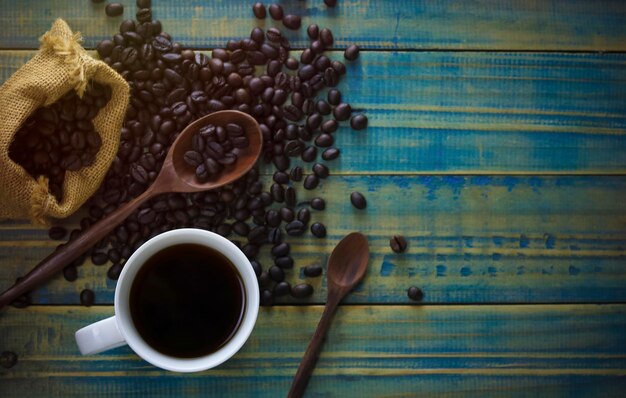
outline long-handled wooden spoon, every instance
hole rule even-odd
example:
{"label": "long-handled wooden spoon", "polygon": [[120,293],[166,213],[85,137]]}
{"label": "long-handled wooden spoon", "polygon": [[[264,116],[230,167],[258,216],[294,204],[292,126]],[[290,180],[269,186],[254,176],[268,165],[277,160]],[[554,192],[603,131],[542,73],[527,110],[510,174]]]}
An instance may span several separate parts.
{"label": "long-handled wooden spoon", "polygon": [[325,308],[316,330],[302,360],[295,376],[288,394],[288,398],[297,398],[302,396],[310,378],[320,353],[322,343],[331,324],[334,313],[338,305],[345,296],[360,282],[364,275],[369,261],[369,251],[367,238],[362,233],[351,233],[342,239],[334,249],[328,261],[327,274],[328,297]]}
{"label": "long-handled wooden spoon", "polygon": [[[44,259],[14,285],[0,295],[0,309],[52,277],[109,233],[145,201],[159,194],[171,192],[198,192],[217,188],[232,182],[245,174],[253,167],[261,152],[263,139],[260,127],[253,117],[238,111],[219,111],[203,117],[188,125],[179,135],[169,150],[159,174],[151,186],[143,193],[96,223],[78,237],[64,245]],[[237,162],[227,168],[215,179],[202,183],[198,182],[195,177],[194,169],[186,165],[183,156],[190,149],[193,135],[208,124],[223,125],[235,123],[243,127],[249,140],[249,146],[240,153]]]}

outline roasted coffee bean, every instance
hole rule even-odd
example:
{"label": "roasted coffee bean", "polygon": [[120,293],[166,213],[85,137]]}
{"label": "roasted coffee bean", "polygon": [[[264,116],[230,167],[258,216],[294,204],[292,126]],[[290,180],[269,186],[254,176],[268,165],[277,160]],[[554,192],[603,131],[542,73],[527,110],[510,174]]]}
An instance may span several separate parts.
{"label": "roasted coffee bean", "polygon": [[283,24],[286,28],[293,30],[298,30],[301,26],[301,17],[296,15],[291,14],[287,14],[282,20]]}
{"label": "roasted coffee bean", "polygon": [[297,215],[297,219],[303,223],[304,224],[308,224],[310,220],[311,217],[310,212],[307,208],[302,208],[298,211]]}
{"label": "roasted coffee bean", "polygon": [[94,265],[102,265],[108,262],[108,257],[106,253],[98,252],[94,252],[91,256],[91,260]]}
{"label": "roasted coffee bean", "polygon": [[311,199],[311,207],[316,210],[324,210],[325,208],[325,203],[324,199],[318,197]]}
{"label": "roasted coffee bean", "polygon": [[148,224],[154,221],[156,214],[151,208],[145,208],[141,210],[140,210],[137,216],[137,221],[141,224]]}
{"label": "roasted coffee bean", "polygon": [[389,242],[391,249],[396,253],[401,253],[405,251],[407,247],[407,242],[405,238],[403,236],[399,235],[393,235]]}
{"label": "roasted coffee bean", "polygon": [[307,277],[317,277],[321,275],[323,270],[321,266],[314,264],[316,265],[311,265],[305,266],[303,270],[303,274]]}
{"label": "roasted coffee bean", "polygon": [[262,271],[262,266],[260,262],[252,260],[254,261],[250,261],[251,264],[257,278],[261,275]]}
{"label": "roasted coffee bean", "polygon": [[318,39],[319,35],[319,26],[316,24],[310,24],[307,28],[307,33],[308,37],[312,40],[314,40]]}
{"label": "roasted coffee bean", "polygon": [[3,368],[7,369],[11,368],[16,365],[18,361],[18,357],[14,352],[8,351],[3,351],[0,355],[0,364]]}
{"label": "roasted coffee bean", "polygon": [[327,28],[323,28],[319,33],[319,38],[322,44],[327,48],[332,46],[334,42],[334,40],[333,35],[331,30]]}
{"label": "roasted coffee bean", "polygon": [[292,187],[287,187],[285,190],[285,202],[288,206],[292,207],[295,206],[296,202],[296,192],[294,188]]}
{"label": "roasted coffee bean", "polygon": [[269,13],[271,18],[278,21],[279,20],[283,19],[284,13],[282,6],[278,4],[271,4],[269,7]]}
{"label": "roasted coffee bean", "polygon": [[344,53],[344,57],[346,60],[353,61],[357,59],[359,55],[360,50],[359,46],[352,44],[345,49]]}
{"label": "roasted coffee bean", "polygon": [[329,175],[329,171],[328,167],[324,165],[319,163],[315,163],[312,168],[312,170],[318,178],[324,179],[328,177]]}
{"label": "roasted coffee bean", "polygon": [[311,64],[315,58],[315,54],[312,50],[307,48],[301,53],[300,60],[301,63],[307,65]]}
{"label": "roasted coffee bean", "polygon": [[106,5],[105,10],[106,15],[110,17],[114,17],[119,16],[123,14],[124,8],[122,4],[120,3],[110,3]]}
{"label": "roasted coffee bean", "polygon": [[298,166],[296,166],[292,168],[290,172],[290,179],[297,182],[301,181],[303,177],[303,171],[302,167]]}
{"label": "roasted coffee bean", "polygon": [[290,246],[288,243],[284,242],[282,243],[276,244],[276,245],[272,247],[271,252],[272,255],[276,257],[281,257],[286,256],[289,254],[290,250]]}
{"label": "roasted coffee bean", "polygon": [[151,8],[151,0],[136,0],[136,4],[138,9],[146,8],[147,9]]}
{"label": "roasted coffee bean", "polygon": [[324,71],[323,81],[327,87],[334,87],[338,84],[339,80],[339,76],[337,72],[331,66]]}
{"label": "roasted coffee bean", "polygon": [[152,19],[152,14],[150,9],[148,8],[141,8],[137,10],[136,15],[137,21],[141,22],[139,23],[143,23],[150,22]]}
{"label": "roasted coffee bean", "polygon": [[290,162],[289,157],[282,155],[276,155],[272,160],[275,167],[280,171],[284,171],[288,169],[290,164]]}
{"label": "roasted coffee bean", "polygon": [[289,182],[289,176],[287,173],[279,171],[278,171],[274,173],[273,178],[274,181],[279,184],[288,184]]}
{"label": "roasted coffee bean", "polygon": [[285,278],[285,274],[282,268],[279,267],[275,265],[273,267],[272,265],[268,271],[272,280],[276,282],[280,282],[284,280]]}
{"label": "roasted coffee bean", "polygon": [[340,91],[336,89],[330,89],[327,94],[327,99],[329,104],[335,106],[339,105],[341,102],[342,97]]}
{"label": "roasted coffee bean", "polygon": [[337,4],[337,0],[324,0],[324,4],[329,7],[332,8],[336,6]]}
{"label": "roasted coffee bean", "polygon": [[319,147],[325,147],[323,148],[330,147],[334,142],[334,138],[331,134],[323,133],[322,133],[315,138],[315,145]]}
{"label": "roasted coffee bean", "polygon": [[279,297],[284,296],[290,293],[291,289],[291,287],[289,283],[285,281],[280,281],[274,286],[273,293],[275,297]]}
{"label": "roasted coffee bean", "polygon": [[302,152],[301,157],[303,161],[307,162],[311,162],[315,160],[317,156],[317,147],[313,146],[309,146]]}
{"label": "roasted coffee bean", "polygon": [[340,152],[337,148],[334,148],[330,147],[332,148],[327,148],[322,154],[322,159],[328,161],[336,159],[339,156]]}
{"label": "roasted coffee bean", "polygon": [[107,277],[112,280],[118,280],[120,275],[123,268],[123,265],[119,263],[115,263],[108,269],[107,273]]}
{"label": "roasted coffee bean", "polygon": [[265,289],[261,291],[260,304],[262,306],[272,306],[274,302],[274,296],[272,292],[272,291]]}
{"label": "roasted coffee bean", "polygon": [[268,210],[266,214],[265,215],[265,220],[268,226],[273,227],[277,227],[279,226],[281,222],[281,218],[277,211],[273,210]]}
{"label": "roasted coffee bean", "polygon": [[254,244],[246,244],[242,249],[242,251],[246,257],[250,260],[254,260],[258,254],[259,250],[259,246],[258,246]]}
{"label": "roasted coffee bean", "polygon": [[410,286],[407,291],[407,295],[411,300],[415,301],[419,301],[423,300],[423,295],[424,297],[423,291],[417,287],[413,286]]}
{"label": "roasted coffee bean", "polygon": [[283,114],[285,118],[291,121],[297,121],[301,119],[303,115],[302,111],[297,106],[293,104],[289,104],[283,108]]}
{"label": "roasted coffee bean", "polygon": [[353,130],[361,130],[366,128],[368,124],[368,120],[366,116],[362,114],[360,114],[353,116],[350,120],[350,124]]}
{"label": "roasted coffee bean", "polygon": [[75,281],[77,279],[78,275],[77,267],[74,265],[69,265],[64,268],[63,271],[64,278],[68,281],[71,282]]}
{"label": "roasted coffee bean", "polygon": [[285,197],[285,192],[283,187],[279,184],[272,184],[271,188],[270,189],[271,194],[274,201],[280,203],[284,201]]}
{"label": "roasted coffee bean", "polygon": [[293,236],[298,236],[303,235],[306,229],[304,223],[298,220],[293,220],[295,221],[289,222],[285,228],[288,235]]}
{"label": "roasted coffee bean", "polygon": [[304,181],[303,185],[305,189],[310,190],[315,189],[319,184],[319,178],[315,175],[308,175],[304,180]]}
{"label": "roasted coffee bean", "polygon": [[282,255],[284,256],[279,256],[274,259],[274,262],[276,266],[282,269],[289,269],[293,268],[294,263],[292,257],[291,257],[287,255]]}
{"label": "roasted coffee bean", "polygon": [[304,298],[309,296],[312,295],[313,291],[314,291],[313,287],[309,284],[305,283],[301,283],[291,287],[291,293],[292,297],[297,298]]}
{"label": "roasted coffee bean", "polygon": [[269,41],[276,42],[280,42],[282,38],[282,36],[281,32],[277,29],[272,27],[273,28],[269,28],[266,32],[266,37]]}
{"label": "roasted coffee bean", "polygon": [[366,201],[365,197],[359,192],[352,192],[350,196],[350,200],[353,206],[358,209],[365,209],[367,204]]}
{"label": "roasted coffee bean", "polygon": [[67,233],[67,229],[61,226],[54,226],[49,229],[48,234],[49,238],[55,240],[60,240],[64,239]]}
{"label": "roasted coffee bean", "polygon": [[350,116],[352,111],[352,109],[350,105],[346,103],[339,103],[333,110],[333,115],[337,121],[342,121],[346,120],[351,117]]}
{"label": "roasted coffee bean", "polygon": [[314,76],[317,72],[316,68],[312,65],[308,64],[300,68],[298,72],[298,78],[299,76],[302,81],[310,80],[309,79]]}
{"label": "roasted coffee bean", "polygon": [[283,221],[286,222],[290,222],[294,220],[295,216],[293,210],[287,207],[282,207],[279,212]]}
{"label": "roasted coffee bean", "polygon": [[316,222],[312,224],[310,229],[312,234],[316,237],[318,238],[322,238],[326,237],[326,228],[322,223]]}
{"label": "roasted coffee bean", "polygon": [[313,54],[318,55],[322,53],[325,49],[325,47],[321,40],[316,40],[311,43],[309,48],[310,48],[313,53]]}
{"label": "roasted coffee bean", "polygon": [[268,271],[262,271],[261,275],[257,277],[259,284],[260,287],[264,287],[270,284],[271,280]]}
{"label": "roasted coffee bean", "polygon": [[95,295],[93,291],[89,289],[85,289],[81,291],[80,295],[80,299],[81,305],[86,306],[88,307],[93,305],[95,301]]}
{"label": "roasted coffee bean", "polygon": [[263,3],[259,2],[256,2],[253,6],[253,12],[254,16],[258,19],[265,19],[266,17],[266,9]]}
{"label": "roasted coffee bean", "polygon": [[337,121],[333,119],[329,119],[324,122],[321,126],[321,131],[325,133],[329,133],[329,134],[334,132],[338,129],[339,125]]}
{"label": "roasted coffee bean", "polygon": [[237,222],[233,224],[233,231],[237,234],[241,236],[246,236],[249,234],[250,230],[248,225],[244,222]]}
{"label": "roasted coffee bean", "polygon": [[295,58],[291,57],[290,57],[285,60],[284,64],[288,69],[293,70],[297,70],[299,66],[299,63]]}
{"label": "roasted coffee bean", "polygon": [[145,184],[149,181],[148,172],[140,165],[136,163],[135,163],[131,165],[130,170],[130,174],[133,179],[137,182],[141,184]]}

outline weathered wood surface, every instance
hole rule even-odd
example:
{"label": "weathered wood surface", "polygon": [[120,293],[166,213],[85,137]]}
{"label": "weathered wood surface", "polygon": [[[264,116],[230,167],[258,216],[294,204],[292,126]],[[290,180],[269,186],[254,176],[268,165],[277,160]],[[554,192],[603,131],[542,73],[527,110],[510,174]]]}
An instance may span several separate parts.
{"label": "weathered wood surface", "polygon": [[[346,99],[356,110],[364,112],[370,118],[367,132],[354,132],[346,125],[336,133],[336,145],[343,150],[344,156],[332,164],[334,173],[365,174],[620,174],[626,173],[626,60],[625,54],[482,53],[436,52],[364,52],[356,63],[348,64],[348,73],[340,85]],[[3,82],[35,53],[31,51],[1,51],[0,56],[0,78]]]}
{"label": "weathered wood surface", "polygon": [[[297,33],[290,34],[293,44],[301,47],[307,44],[305,28],[310,22],[333,28],[336,46],[342,47],[356,42],[366,48],[393,50],[403,49],[520,50],[620,51],[626,50],[626,4],[621,1],[552,0],[503,2],[494,0],[442,1],[339,0],[336,8],[328,9],[321,1],[280,1],[286,11],[302,15],[302,29]],[[97,4],[82,0],[0,0],[0,48],[38,48],[37,38],[49,28],[54,18],[61,17],[67,20],[74,30],[82,32],[87,46],[92,46],[115,30],[122,18],[107,18],[104,12],[105,2]],[[254,26],[279,26],[269,18],[261,22],[255,20],[251,10],[252,1],[215,0],[210,2],[199,0],[161,0],[153,2],[154,15],[163,22],[165,29],[186,45],[198,48],[221,46],[229,39],[247,35]],[[124,18],[133,18],[136,10],[133,1],[126,1]]]}
{"label": "weathered wood surface", "polygon": [[[554,396],[621,397],[626,385],[626,305],[425,306],[366,306],[341,306],[308,389],[307,397],[399,397],[509,397]],[[126,346],[98,356],[81,357],[74,344],[73,332],[85,324],[113,314],[111,307],[82,307],[46,306],[0,313],[0,348],[13,347],[20,357],[18,365],[10,370],[0,368],[0,389],[3,397],[27,397],[118,396],[210,396],[241,397],[260,396],[277,397],[284,396],[322,310],[320,306],[284,307],[261,311],[257,326],[247,344],[232,360],[216,369],[196,374],[181,375],[158,370],[140,359]]]}
{"label": "weathered wood surface", "polygon": [[[407,303],[406,289],[413,284],[424,288],[427,303],[453,303],[596,302],[626,302],[626,178],[618,177],[416,176],[332,176],[315,191],[299,190],[299,201],[306,201],[317,195],[327,198],[327,210],[320,212],[314,211],[312,219],[327,224],[328,239],[316,239],[309,234],[300,238],[290,238],[297,266],[286,274],[291,282],[307,280],[316,287],[316,294],[305,303],[324,303],[326,290],[324,278],[303,278],[300,268],[313,263],[325,264],[327,257],[341,237],[354,230],[366,232],[371,244],[371,260],[366,280],[347,301],[354,303]],[[48,240],[46,229],[39,229],[18,222],[4,224],[0,230],[0,261],[3,267],[0,277],[0,286],[8,286],[16,276],[23,274],[52,250],[58,242]],[[88,263],[79,269],[79,279],[71,284],[60,276],[33,294],[34,302],[50,304],[77,304],[80,290],[88,287],[96,291],[98,304],[112,303],[115,282],[106,279],[107,266],[96,267]],[[389,249],[389,238],[396,233],[405,235],[409,240],[409,250],[400,256]],[[356,210],[349,204],[349,192],[362,191],[368,200],[367,211]],[[266,270],[271,264],[267,246],[260,259]],[[78,217],[68,226],[76,226]]]}

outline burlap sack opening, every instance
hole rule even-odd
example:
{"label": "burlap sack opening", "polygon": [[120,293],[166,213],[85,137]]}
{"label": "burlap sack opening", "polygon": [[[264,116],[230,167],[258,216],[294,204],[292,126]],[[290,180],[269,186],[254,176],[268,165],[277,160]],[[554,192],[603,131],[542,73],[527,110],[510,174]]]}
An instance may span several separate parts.
{"label": "burlap sack opening", "polygon": [[[98,188],[118,150],[121,129],[129,99],[129,87],[123,78],[103,62],[93,59],[80,45],[80,33],[74,34],[63,20],[57,19],[49,32],[40,37],[41,47],[37,54],[8,79],[0,88],[0,204],[0,218],[18,219],[29,218],[35,223],[45,223],[51,218],[64,218],[76,211]],[[81,97],[90,81],[110,86],[112,90],[111,99],[92,121],[102,140],[102,145],[93,164],[76,171],[67,171],[63,185],[63,198],[60,203],[48,191],[48,178],[41,177],[36,181],[24,169],[9,158],[9,148],[14,136],[28,117],[39,107],[50,105],[71,90],[76,90]]]}

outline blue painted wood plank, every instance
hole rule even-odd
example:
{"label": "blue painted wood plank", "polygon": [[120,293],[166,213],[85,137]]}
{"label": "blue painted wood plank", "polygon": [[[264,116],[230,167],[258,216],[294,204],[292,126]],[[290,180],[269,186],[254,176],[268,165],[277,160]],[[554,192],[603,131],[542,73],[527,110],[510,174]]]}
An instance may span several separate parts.
{"label": "blue painted wood plank", "polygon": [[[516,397],[541,396],[618,397],[626,385],[626,305],[523,305],[515,306],[343,306],[339,309],[305,396],[353,397],[411,396],[426,397]],[[0,313],[0,349],[14,350],[19,355],[19,363],[12,369],[0,369],[0,386],[4,397],[21,397],[27,389],[29,397],[106,396],[226,396],[231,397],[284,396],[321,313],[321,307],[282,307],[262,310],[256,327],[249,341],[233,359],[215,369],[197,374],[178,374],[158,370],[140,359],[127,347],[94,356],[80,357],[72,333],[84,325],[112,314],[111,307],[36,307]]]}
{"label": "blue painted wood plank", "polygon": [[[436,1],[407,0],[403,1],[375,0],[366,1],[340,0],[336,8],[329,9],[320,1],[306,1],[286,0],[281,2],[286,12],[301,15],[303,28],[297,33],[287,33],[295,46],[308,46],[305,30],[307,24],[314,23],[334,29],[336,47],[344,47],[354,42],[368,49],[456,49],[622,51],[626,50],[626,6],[622,1],[600,0],[591,2],[583,0],[559,0],[503,2],[494,0]],[[65,18],[75,30],[81,31],[86,38],[86,45],[91,46],[98,40],[113,35],[122,18],[107,18],[104,13],[104,4],[61,0],[0,0],[0,48],[37,48],[37,38],[46,31],[56,17]],[[254,26],[282,26],[273,22],[269,17],[262,23],[253,19],[250,0],[215,0],[208,3],[201,0],[154,0],[153,5],[154,16],[163,22],[164,29],[172,34],[185,45],[200,48],[211,48],[224,45],[228,39],[246,37]],[[133,18],[136,11],[133,0],[125,3],[125,18]]]}
{"label": "blue painted wood plank", "polygon": [[[340,84],[345,99],[356,111],[365,113],[369,119],[369,129],[357,133],[345,125],[336,134],[336,145],[343,151],[339,160],[330,163],[335,173],[389,174],[394,173],[427,174],[437,173],[452,174],[622,174],[626,171],[626,54],[594,54],[465,53],[451,52],[422,53],[408,52],[364,52],[358,62],[348,65],[348,74]],[[15,51],[1,51],[0,56],[0,81],[6,80],[15,70],[32,56],[33,52]]]}
{"label": "blue painted wood plank", "polygon": [[[311,300],[298,301],[308,304],[325,302],[326,286],[323,278],[304,278],[301,268],[315,263],[324,265],[333,246],[350,231],[363,231],[370,239],[371,259],[366,279],[346,301],[353,303],[407,303],[406,290],[411,285],[422,287],[427,303],[621,302],[626,300],[626,233],[625,226],[626,202],[622,199],[626,188],[626,177],[446,176],[332,176],[315,191],[299,190],[298,201],[305,201],[319,195],[327,199],[327,209],[322,212],[313,211],[312,222],[319,221],[327,225],[328,237],[322,240],[308,234],[299,238],[289,238],[295,262],[294,270],[286,272],[290,283],[309,282],[317,289]],[[0,287],[5,287],[53,250],[57,243],[48,240],[46,231],[23,224],[3,224],[0,230]],[[112,303],[115,282],[106,278],[107,265],[98,267],[88,263],[79,268],[79,280],[73,283],[67,282],[60,276],[32,294],[35,302],[47,304],[78,303],[80,290],[87,288],[95,290],[97,304]],[[400,256],[389,249],[389,238],[395,234],[405,235],[409,242],[409,250]],[[363,191],[368,201],[367,211],[355,210],[348,201],[351,191]],[[260,260],[266,270],[272,263],[267,247],[261,251]],[[76,226],[79,215],[66,224]],[[281,298],[280,303],[295,302]]]}

